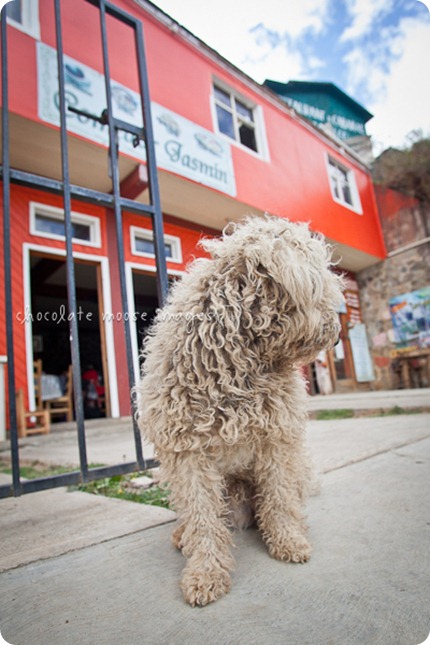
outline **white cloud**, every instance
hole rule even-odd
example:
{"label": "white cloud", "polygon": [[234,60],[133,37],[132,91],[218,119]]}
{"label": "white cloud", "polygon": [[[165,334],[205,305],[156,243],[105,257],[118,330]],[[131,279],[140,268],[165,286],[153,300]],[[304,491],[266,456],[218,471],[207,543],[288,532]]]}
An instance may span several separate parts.
{"label": "white cloud", "polygon": [[341,42],[358,39],[369,33],[372,27],[378,19],[383,15],[387,15],[392,12],[394,5],[394,0],[347,0],[346,4],[346,8],[350,18],[351,23],[343,32],[340,37]]}
{"label": "white cloud", "polygon": [[[203,10],[201,0],[160,0],[156,1],[159,7],[230,61],[257,80],[263,80],[268,77],[278,77],[278,69],[283,77],[298,76],[303,68],[303,55],[293,50],[291,43],[305,34],[320,33],[326,28],[329,18],[329,0],[270,0],[263,5],[254,1],[245,5],[237,0],[219,0],[215,3],[206,3]],[[268,37],[271,32],[279,39],[278,43],[270,43]],[[262,71],[265,63],[267,67],[266,72]]]}
{"label": "white cloud", "polygon": [[[375,115],[373,120],[369,122],[368,131],[373,137],[377,146],[403,146],[407,133],[418,128],[423,128],[425,133],[430,134],[430,120],[428,107],[430,103],[430,23],[418,21],[407,17],[401,24],[401,34],[396,45],[401,51],[401,55],[392,60],[389,71],[383,76],[378,72],[376,77],[384,86],[385,92],[375,92],[376,99],[368,104],[369,110]],[[376,80],[372,81],[377,84]]]}
{"label": "white cloud", "polygon": [[[219,0],[215,3],[203,3],[199,0],[155,0],[156,4],[231,62],[260,83],[269,78],[281,81],[296,80],[316,80],[319,68],[324,68],[326,58],[331,64],[331,78],[323,78],[341,84],[342,88],[375,115],[366,127],[376,140],[388,145],[401,145],[407,133],[418,127],[429,129],[428,107],[430,103],[430,23],[422,12],[415,18],[404,18],[397,25],[394,19],[408,14],[415,0],[342,0],[348,16],[348,24],[339,25],[339,12],[334,11],[334,0],[267,0],[263,3],[252,2],[245,5],[237,0]],[[315,50],[315,43],[325,43],[324,38],[317,40],[318,36],[326,34],[329,27],[340,28],[338,40],[333,39],[330,51]],[[333,56],[337,56],[337,71],[333,64]]]}

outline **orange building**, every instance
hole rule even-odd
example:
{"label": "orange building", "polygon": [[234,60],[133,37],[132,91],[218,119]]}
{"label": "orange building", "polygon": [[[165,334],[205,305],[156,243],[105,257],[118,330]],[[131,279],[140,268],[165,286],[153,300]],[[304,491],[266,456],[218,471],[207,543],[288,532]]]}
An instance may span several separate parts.
{"label": "orange building", "polygon": [[[340,313],[344,330],[343,343],[330,360],[332,380],[337,388],[371,380],[371,371],[361,361],[365,347],[365,334],[350,340],[349,325],[361,322],[359,299],[354,273],[381,261],[386,255],[369,169],[355,152],[293,111],[269,89],[256,83],[151,3],[144,0],[115,0],[106,4],[142,23],[164,229],[168,276],[173,280],[200,251],[197,244],[202,235],[217,234],[230,220],[238,220],[245,214],[266,212],[297,221],[309,221],[312,229],[322,232],[333,246],[339,265],[350,277],[346,309]],[[68,335],[63,198],[52,189],[53,184],[39,180],[38,186],[20,180],[19,171],[56,181],[61,180],[60,123],[54,3],[47,0],[13,0],[7,30],[10,166],[17,171],[12,177],[10,201],[16,386],[24,389],[29,406],[34,407],[33,360],[40,357],[46,373],[60,376],[71,362]],[[129,386],[125,359],[115,222],[111,210],[103,204],[79,198],[79,187],[102,193],[110,193],[108,127],[88,115],[102,116],[106,99],[100,25],[100,3],[96,0],[61,0],[61,15],[66,103],[72,108],[67,117],[70,182],[76,188],[72,194],[73,247],[82,369],[91,366],[99,372],[105,393],[106,414],[115,417],[130,413]],[[122,209],[125,270],[135,374],[138,370],[138,346],[158,303],[151,218]],[[139,99],[141,80],[136,62],[135,41],[129,24],[108,14],[106,22],[113,109],[117,119],[141,128],[142,111]],[[149,202],[145,148],[127,131],[118,131],[118,166],[122,196],[140,203]],[[0,355],[6,354],[3,306],[0,323]]]}

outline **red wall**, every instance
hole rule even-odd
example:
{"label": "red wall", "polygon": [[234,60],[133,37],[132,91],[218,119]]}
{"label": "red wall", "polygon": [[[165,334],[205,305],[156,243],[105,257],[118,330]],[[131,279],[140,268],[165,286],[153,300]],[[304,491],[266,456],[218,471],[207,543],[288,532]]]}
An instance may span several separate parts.
{"label": "red wall", "polygon": [[[379,226],[371,179],[368,173],[352,160],[346,159],[346,164],[354,169],[364,215],[359,215],[334,202],[331,196],[325,161],[326,151],[345,162],[345,157],[321,137],[287,114],[284,108],[269,101],[266,95],[252,89],[181,37],[154,19],[130,0],[115,0],[119,7],[140,18],[143,22],[151,96],[152,100],[210,130],[214,130],[210,102],[210,97],[214,74],[263,108],[270,159],[266,161],[238,146],[231,145],[237,188],[237,199],[251,207],[296,220],[312,220],[312,226],[337,241],[381,258],[386,255]],[[102,64],[98,10],[84,0],[62,0],[64,52],[101,72]],[[35,40],[10,27],[10,63],[14,70],[10,77],[11,110],[37,121],[37,102]],[[111,18],[108,22],[111,74],[114,79],[138,92],[138,87],[132,30]],[[41,40],[55,47],[54,22],[51,2],[40,2]]]}
{"label": "red wall", "polygon": [[[28,243],[51,249],[65,249],[65,242],[30,234],[30,210],[29,203],[33,201],[42,204],[63,208],[63,202],[61,197],[45,193],[38,190],[11,185],[11,253],[13,324],[16,388],[23,388],[27,397],[27,367],[25,335],[24,287],[23,256],[23,244]],[[211,235],[213,231],[196,227],[190,227],[175,218],[167,216],[164,227],[165,233],[181,238],[183,263],[168,262],[168,270],[184,270],[193,257],[204,253],[195,247],[202,235]],[[100,218],[101,240],[101,248],[73,243],[74,252],[96,256],[110,257],[111,278],[117,276],[117,269],[113,260],[110,245],[116,241],[107,239],[108,231],[106,224],[107,214],[104,208],[73,200],[72,211],[94,216]],[[124,245],[126,260],[138,264],[155,266],[155,259],[132,256],[130,242],[130,225],[151,229],[150,219],[124,212]],[[0,355],[7,355],[6,341],[4,267],[3,257],[0,259]],[[122,326],[118,325],[122,329],[115,330],[116,355],[119,375],[124,372],[124,379],[118,378],[118,383],[127,385],[128,380],[126,367],[120,357],[126,354],[120,351],[124,343]],[[116,283],[112,278],[112,301],[114,312],[121,310],[119,294],[115,287]],[[128,414],[129,400],[127,388],[124,396],[120,397],[122,414]],[[3,198],[0,190],[0,226],[3,227]],[[3,244],[1,244],[1,256],[3,253]]]}

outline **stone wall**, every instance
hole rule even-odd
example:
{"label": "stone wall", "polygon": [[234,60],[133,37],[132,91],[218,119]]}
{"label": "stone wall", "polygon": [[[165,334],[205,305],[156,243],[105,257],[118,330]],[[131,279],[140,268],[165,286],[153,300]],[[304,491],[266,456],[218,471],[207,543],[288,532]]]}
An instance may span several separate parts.
{"label": "stone wall", "polygon": [[[389,303],[392,298],[430,285],[430,242],[422,242],[427,238],[430,216],[430,207],[424,210],[415,199],[396,191],[375,186],[375,191],[381,218],[381,223],[387,247],[388,257],[385,261],[359,272],[356,277],[360,290],[360,298],[363,320],[366,325],[370,349],[374,363],[376,379],[372,386],[376,389],[392,389],[399,386],[399,379],[394,369],[391,351],[395,348]],[[412,248],[403,248],[416,243],[420,244]]]}

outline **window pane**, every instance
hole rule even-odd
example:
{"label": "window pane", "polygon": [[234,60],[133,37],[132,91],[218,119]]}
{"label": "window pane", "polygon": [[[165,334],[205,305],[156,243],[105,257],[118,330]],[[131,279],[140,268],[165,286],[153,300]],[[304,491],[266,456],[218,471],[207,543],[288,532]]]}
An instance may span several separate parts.
{"label": "window pane", "polygon": [[[65,237],[65,224],[63,220],[47,216],[40,214],[36,214],[36,230],[41,233],[46,233],[63,237]],[[72,222],[72,237],[76,239],[91,242],[91,227],[87,224]]]}
{"label": "window pane", "polygon": [[351,193],[349,185],[346,183],[345,183],[342,188],[343,196],[345,202],[351,205],[353,205],[353,202]]}
{"label": "window pane", "polygon": [[229,94],[223,90],[215,86],[214,87],[214,91],[215,99],[225,104],[226,105],[231,107],[231,98]]}
{"label": "window pane", "polygon": [[155,254],[154,243],[152,240],[148,240],[144,238],[138,237],[136,235],[135,240],[135,245],[136,251],[142,253]]}
{"label": "window pane", "polygon": [[89,225],[78,223],[72,223],[72,236],[77,239],[87,241],[91,241],[91,233]]}
{"label": "window pane", "polygon": [[65,236],[65,232],[64,221],[37,214],[36,217],[36,231],[43,233],[47,233],[56,235]]}
{"label": "window pane", "polygon": [[238,114],[239,114],[244,117],[248,120],[252,122],[253,122],[253,113],[252,109],[251,109],[236,99],[235,101],[236,103],[236,107]]}
{"label": "window pane", "polygon": [[218,123],[219,131],[235,140],[235,136],[234,127],[232,114],[224,109],[217,105],[216,108]]}
{"label": "window pane", "polygon": [[257,152],[257,147],[256,142],[255,133],[254,129],[244,124],[242,124],[239,129],[240,140],[242,144],[251,149]]}
{"label": "window pane", "polygon": [[7,14],[9,18],[10,18],[18,23],[22,24],[22,11],[21,0],[14,0],[6,5]]}
{"label": "window pane", "polygon": [[[151,240],[136,236],[135,239],[135,246],[136,252],[144,253],[148,254],[155,255],[155,248],[153,240]],[[164,246],[165,250],[166,258],[173,258],[172,244],[166,242]]]}

